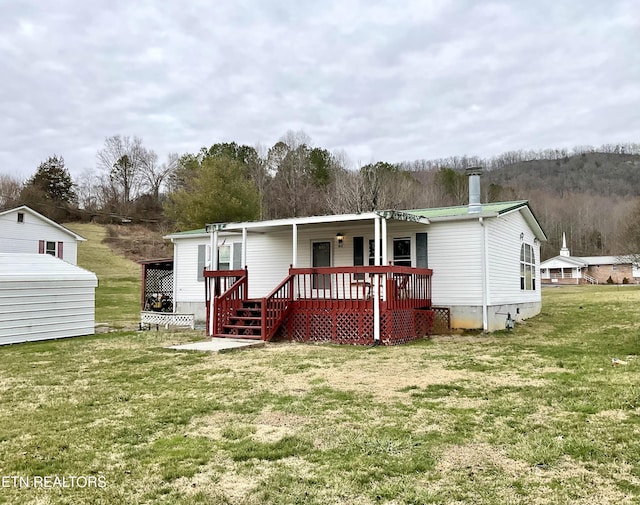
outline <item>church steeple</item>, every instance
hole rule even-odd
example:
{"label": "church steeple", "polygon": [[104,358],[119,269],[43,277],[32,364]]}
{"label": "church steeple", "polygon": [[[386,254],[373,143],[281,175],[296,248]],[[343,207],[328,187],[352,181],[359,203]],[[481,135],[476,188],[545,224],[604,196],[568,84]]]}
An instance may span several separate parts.
{"label": "church steeple", "polygon": [[566,236],[564,232],[563,231],[562,243],[562,247],[560,250],[560,256],[568,257],[570,256],[570,252],[566,244]]}

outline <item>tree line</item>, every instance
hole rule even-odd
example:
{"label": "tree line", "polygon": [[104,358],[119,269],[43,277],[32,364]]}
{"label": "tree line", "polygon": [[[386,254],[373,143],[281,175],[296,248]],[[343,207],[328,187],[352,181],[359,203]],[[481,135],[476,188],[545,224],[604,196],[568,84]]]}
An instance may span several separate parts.
{"label": "tree line", "polygon": [[314,145],[306,133],[289,131],[270,148],[243,145],[233,142],[212,144],[196,153],[170,154],[163,161],[138,138],[117,135],[107,138],[96,154],[96,167],[73,180],[60,155],[53,155],[39,165],[33,175],[24,182],[0,175],[0,208],[26,204],[56,221],[91,220],[102,222],[139,222],[158,227],[165,231],[201,228],[207,223],[370,211],[380,209],[405,209],[467,204],[468,188],[463,168],[480,165],[486,168],[482,184],[482,202],[528,199],[550,240],[542,248],[542,258],[557,255],[563,231],[567,235],[573,255],[629,254],[634,247],[640,250],[640,207],[636,202],[640,195],[640,144],[622,144],[528,151],[511,151],[489,159],[463,156],[400,163],[374,162],[354,168],[344,152],[332,152]]}

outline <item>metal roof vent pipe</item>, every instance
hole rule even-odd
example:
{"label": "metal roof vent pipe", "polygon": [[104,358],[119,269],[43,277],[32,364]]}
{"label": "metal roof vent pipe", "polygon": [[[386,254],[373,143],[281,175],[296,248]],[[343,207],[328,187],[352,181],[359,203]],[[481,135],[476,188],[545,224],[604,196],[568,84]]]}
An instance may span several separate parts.
{"label": "metal roof vent pipe", "polygon": [[482,205],[480,202],[480,177],[483,171],[483,168],[479,166],[469,167],[464,170],[469,179],[469,196],[468,213],[480,213],[482,210]]}

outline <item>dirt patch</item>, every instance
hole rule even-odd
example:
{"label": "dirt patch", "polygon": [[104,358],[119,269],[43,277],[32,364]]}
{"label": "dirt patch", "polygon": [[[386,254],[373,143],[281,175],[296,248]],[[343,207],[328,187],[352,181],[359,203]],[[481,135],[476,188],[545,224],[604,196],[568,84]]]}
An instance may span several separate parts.
{"label": "dirt patch", "polygon": [[276,442],[286,436],[294,435],[307,424],[306,418],[291,414],[287,414],[282,412],[268,411],[263,411],[255,422],[256,431],[253,435],[253,438],[262,442]]}
{"label": "dirt patch", "polygon": [[128,224],[130,225],[106,225],[106,237],[102,240],[114,252],[134,261],[147,259],[166,258],[171,258],[173,255],[173,247],[170,241],[163,239],[163,236],[167,234],[168,229],[154,229],[140,225]]}
{"label": "dirt patch", "polygon": [[505,474],[513,476],[522,474],[528,471],[529,467],[526,463],[509,458],[504,451],[485,443],[474,443],[470,444],[457,446],[450,446],[445,449],[436,465],[436,469],[443,474],[448,474],[452,472],[465,472],[470,475],[476,473],[488,471],[492,468],[496,468]]}

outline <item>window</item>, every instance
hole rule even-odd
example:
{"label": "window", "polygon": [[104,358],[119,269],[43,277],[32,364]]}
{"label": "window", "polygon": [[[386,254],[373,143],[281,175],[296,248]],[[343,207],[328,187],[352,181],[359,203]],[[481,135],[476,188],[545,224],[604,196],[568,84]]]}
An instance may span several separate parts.
{"label": "window", "polygon": [[393,262],[395,266],[404,266],[411,267],[411,243],[410,238],[393,238]]}
{"label": "window", "polygon": [[45,253],[54,256],[56,255],[56,243],[52,241],[48,241],[46,242]]}
{"label": "window", "polygon": [[535,279],[535,270],[536,266],[535,257],[535,253],[532,246],[528,244],[524,244],[521,246],[520,265],[520,284],[521,290],[536,290]]}
{"label": "window", "polygon": [[198,245],[197,270],[197,281],[204,281],[204,269],[207,263],[209,250],[208,252],[209,246],[200,244],[202,245]]}
{"label": "window", "polygon": [[20,223],[24,223],[24,213],[20,212],[18,212],[17,215],[17,222]]}
{"label": "window", "polygon": [[[372,238],[369,241],[369,257],[368,264],[371,266],[375,265],[375,242]],[[381,259],[382,257],[382,252],[383,244],[381,239],[380,242],[380,249]]]}
{"label": "window", "polygon": [[218,254],[218,270],[230,270],[230,265],[231,251],[229,245],[224,245],[219,247]]}
{"label": "window", "polygon": [[421,268],[428,268],[428,246],[427,233],[416,233],[416,267]]}

